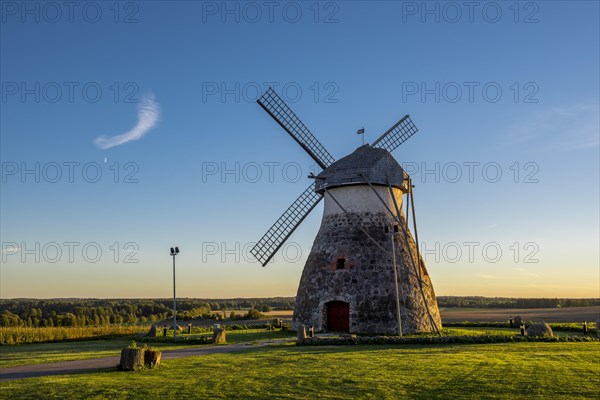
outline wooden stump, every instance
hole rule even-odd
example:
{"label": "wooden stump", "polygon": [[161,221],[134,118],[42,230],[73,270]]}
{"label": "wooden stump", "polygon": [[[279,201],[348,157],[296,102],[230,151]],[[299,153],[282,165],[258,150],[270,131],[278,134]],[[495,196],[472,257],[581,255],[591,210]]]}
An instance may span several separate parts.
{"label": "wooden stump", "polygon": [[144,363],[146,367],[151,368],[158,367],[160,366],[161,358],[161,352],[157,350],[147,349],[144,353]]}
{"label": "wooden stump", "polygon": [[213,333],[213,343],[216,344],[221,344],[226,343],[226,332],[224,329],[220,328],[216,328]]}
{"label": "wooden stump", "polygon": [[128,371],[142,369],[144,366],[144,358],[145,348],[131,348],[129,347],[122,349],[119,367],[122,370]]}

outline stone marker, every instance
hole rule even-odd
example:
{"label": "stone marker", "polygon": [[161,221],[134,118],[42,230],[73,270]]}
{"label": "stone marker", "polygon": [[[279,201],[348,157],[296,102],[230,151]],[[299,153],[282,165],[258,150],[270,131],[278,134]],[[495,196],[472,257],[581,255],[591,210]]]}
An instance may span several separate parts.
{"label": "stone marker", "polygon": [[297,338],[298,342],[300,342],[304,341],[307,337],[306,331],[306,327],[302,324],[298,324],[297,333]]}
{"label": "stone marker", "polygon": [[226,343],[226,332],[224,329],[220,328],[216,328],[213,333],[213,343],[216,344],[222,344]]}
{"label": "stone marker", "polygon": [[153,324],[150,329],[146,336],[151,337],[156,337],[157,335],[157,328],[155,324]]}
{"label": "stone marker", "polygon": [[527,335],[529,336],[550,337],[554,337],[553,332],[551,328],[547,323],[543,322],[539,323],[535,323],[528,327],[527,330]]}
{"label": "stone marker", "polygon": [[514,317],[514,324],[515,326],[519,326],[520,327],[522,323],[523,323],[522,318],[521,316],[518,316]]}

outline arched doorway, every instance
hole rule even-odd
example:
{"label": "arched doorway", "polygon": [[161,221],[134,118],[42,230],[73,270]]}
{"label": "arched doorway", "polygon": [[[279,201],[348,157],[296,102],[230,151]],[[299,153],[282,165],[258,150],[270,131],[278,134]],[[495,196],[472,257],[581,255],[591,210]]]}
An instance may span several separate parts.
{"label": "arched doorway", "polygon": [[345,302],[339,301],[333,301],[326,304],[327,308],[327,331],[342,332],[349,332],[349,304]]}

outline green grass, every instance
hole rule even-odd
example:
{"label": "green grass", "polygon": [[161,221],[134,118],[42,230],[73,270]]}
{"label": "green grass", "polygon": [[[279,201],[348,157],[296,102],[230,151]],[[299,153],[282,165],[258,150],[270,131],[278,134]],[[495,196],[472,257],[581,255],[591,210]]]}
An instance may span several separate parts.
{"label": "green grass", "polygon": [[[270,331],[271,330],[259,329],[249,329],[245,330],[228,330],[226,334],[226,339],[228,344],[234,344],[246,342],[251,342],[267,340],[282,339],[288,338],[291,339],[296,337],[296,332],[292,331],[283,331],[279,329]],[[212,332],[196,335],[191,335],[191,337],[198,336],[212,336]]]}
{"label": "green grass", "polygon": [[[43,343],[12,345],[0,345],[0,368],[16,366],[93,358],[119,355],[121,349],[131,344],[132,338],[122,339],[66,342],[50,343]],[[251,342],[274,339],[294,338],[296,333],[288,331],[245,330],[228,332],[227,337],[228,344]],[[160,336],[154,340],[150,339],[142,341],[138,338],[134,338],[141,346],[145,343],[160,350],[164,350],[188,347],[196,347],[196,345],[185,343],[185,337],[196,337],[201,335],[181,335],[182,340],[178,342],[171,337],[167,337],[167,342]]]}
{"label": "green grass", "polygon": [[599,364],[600,348],[597,343],[507,343],[503,344],[470,345],[400,346],[270,347],[251,350],[239,353],[217,354],[166,361],[159,368],[132,373],[113,371],[28,379],[4,382],[0,388],[0,398],[89,399],[166,398],[291,399],[346,399],[350,398],[395,399],[401,398],[434,399],[464,398],[509,399],[521,398],[534,399],[560,398],[579,399],[595,398],[600,382]]}
{"label": "green grass", "polygon": [[[17,345],[10,345],[0,346],[0,368],[4,368],[23,365],[37,364],[84,359],[112,356],[119,355],[122,348],[126,347],[131,344],[131,339],[125,340],[107,340],[85,341],[35,344]],[[169,343],[152,343],[151,345],[162,350],[189,347],[189,345],[181,345]]]}

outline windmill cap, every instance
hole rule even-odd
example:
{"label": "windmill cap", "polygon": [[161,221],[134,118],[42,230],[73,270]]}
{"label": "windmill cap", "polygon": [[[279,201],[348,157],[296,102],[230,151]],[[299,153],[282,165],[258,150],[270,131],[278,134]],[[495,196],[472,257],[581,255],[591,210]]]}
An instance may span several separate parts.
{"label": "windmill cap", "polygon": [[379,185],[388,186],[388,184],[405,192],[407,192],[408,176],[401,166],[387,150],[380,148],[374,148],[367,144],[360,147],[350,154],[333,163],[316,177],[315,191],[323,195],[325,188],[330,189],[336,187],[354,185],[367,185],[369,181],[372,185]]}

